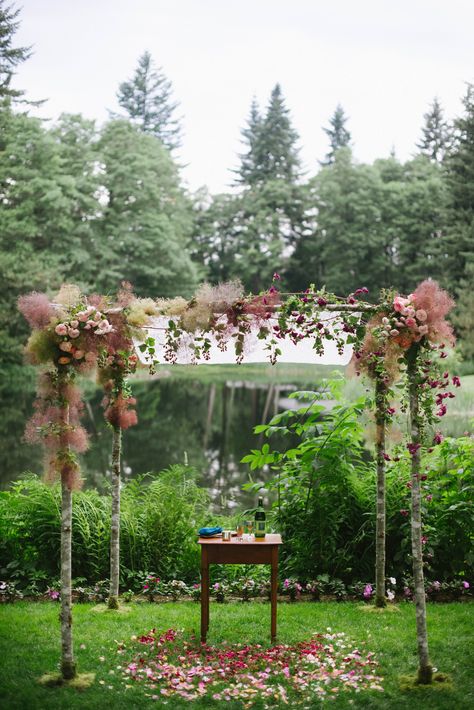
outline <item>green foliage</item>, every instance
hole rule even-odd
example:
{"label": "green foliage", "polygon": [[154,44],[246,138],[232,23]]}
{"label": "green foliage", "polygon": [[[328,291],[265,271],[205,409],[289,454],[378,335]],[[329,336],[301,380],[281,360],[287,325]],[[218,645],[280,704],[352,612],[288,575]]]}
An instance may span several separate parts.
{"label": "green foliage", "polygon": [[113,291],[123,278],[132,282],[139,296],[170,296],[192,294],[197,278],[196,270],[186,252],[187,240],[190,230],[188,204],[179,184],[177,169],[169,154],[154,137],[143,133],[125,121],[113,121],[106,125],[102,133],[98,149],[103,168],[102,184],[108,196],[100,223],[100,235],[98,239],[98,253],[94,265],[93,279],[96,288],[101,292]]}
{"label": "green foliage", "polygon": [[[205,520],[207,494],[195,484],[195,475],[190,469],[174,466],[158,475],[142,477],[124,485],[122,492],[121,535],[121,571],[123,580],[127,580],[144,570],[154,570],[163,578],[179,577],[193,581],[198,577],[199,563],[199,552],[196,540],[196,532]],[[0,567],[6,575],[13,576],[25,586],[31,576],[39,571],[46,573],[49,579],[58,576],[60,533],[60,488],[48,486],[35,477],[29,477],[12,485],[11,491],[0,492]],[[108,578],[109,569],[110,521],[110,497],[99,495],[94,489],[75,493],[73,497],[73,519],[72,540],[74,577],[82,577],[91,582]]]}
{"label": "green foliage", "polygon": [[334,162],[337,151],[341,149],[350,147],[351,135],[345,126],[348,119],[345,115],[342,106],[338,104],[334,113],[329,122],[331,127],[323,129],[329,139],[330,149],[322,165],[329,165]]}
{"label": "green foliage", "polygon": [[[363,427],[358,418],[364,401],[348,406],[338,405],[323,413],[318,393],[294,393],[303,407],[278,414],[268,425],[257,426],[256,433],[263,433],[270,439],[278,434],[284,441],[293,436],[293,446],[276,450],[267,443],[242,459],[254,469],[269,465],[275,474],[266,487],[277,495],[271,515],[271,525],[281,533],[284,540],[282,572],[300,579],[314,579],[319,573],[342,578],[345,582],[360,579],[372,579],[375,560],[375,515],[376,475],[374,466],[363,447]],[[425,557],[427,577],[432,580],[452,580],[471,577],[474,571],[473,543],[474,535],[474,508],[472,492],[474,484],[474,442],[469,436],[447,440],[424,455],[422,462],[423,508],[423,534],[426,538]],[[386,470],[386,535],[387,573],[397,579],[407,575],[411,565],[411,532],[408,512],[410,504],[410,456],[405,449],[395,453]],[[262,484],[249,484],[248,488],[256,488]]]}
{"label": "green foliage", "polygon": [[367,574],[367,551],[363,533],[365,525],[366,495],[363,482],[365,471],[369,465],[363,461],[363,433],[358,417],[363,407],[363,400],[348,406],[338,404],[323,416],[324,408],[320,403],[321,395],[313,392],[298,392],[293,395],[301,405],[298,409],[287,411],[274,417],[268,426],[257,427],[257,432],[264,432],[267,437],[292,435],[297,437],[297,445],[280,451],[270,450],[269,443],[244,458],[253,468],[268,464],[277,472],[267,487],[277,493],[277,499],[273,514],[274,525],[280,530],[285,541],[283,569],[285,573],[302,578],[313,578],[316,571],[328,572],[332,575],[352,576],[354,562]]}
{"label": "green foliage", "polygon": [[440,236],[445,223],[446,190],[441,167],[422,156],[403,164],[392,158],[377,161],[372,165],[358,164],[354,162],[349,148],[339,148],[331,164],[321,169],[317,176],[310,181],[306,209],[317,211],[317,220],[298,239],[288,267],[288,280],[294,290],[307,287],[308,275],[318,284],[325,284],[329,291],[344,294],[363,285],[368,287],[372,298],[376,298],[379,291],[389,285],[407,293],[414,289],[418,282],[430,276],[446,283],[443,273],[445,258]]}
{"label": "green foliage", "polygon": [[0,99],[19,100],[25,92],[12,88],[11,81],[15,72],[15,68],[25,61],[30,55],[30,47],[15,47],[13,42],[14,35],[18,29],[19,23],[17,19],[20,11],[11,4],[7,4],[9,0],[0,0]]}
{"label": "green foliage", "polygon": [[126,112],[128,118],[142,131],[159,139],[165,147],[171,150],[179,147],[181,130],[178,120],[173,117],[178,104],[172,100],[172,87],[171,83],[164,74],[161,68],[156,69],[150,53],[146,50],[139,59],[137,68],[132,79],[121,83],[117,95],[118,103]]}
{"label": "green foliage", "polygon": [[442,107],[437,97],[435,97],[428,112],[424,114],[425,123],[422,129],[422,136],[417,146],[420,152],[431,160],[437,162],[442,162],[449,147],[451,138],[450,129],[447,123],[444,119]]}
{"label": "green foliage", "polygon": [[296,131],[292,128],[288,109],[286,108],[280,85],[276,84],[272,91],[265,115],[261,118],[255,98],[252,102],[248,127],[241,132],[248,147],[247,153],[241,156],[241,166],[238,171],[239,177],[239,182],[247,186],[254,186],[268,181],[283,180],[290,183],[294,182],[298,176],[300,164],[296,144],[298,137]]}

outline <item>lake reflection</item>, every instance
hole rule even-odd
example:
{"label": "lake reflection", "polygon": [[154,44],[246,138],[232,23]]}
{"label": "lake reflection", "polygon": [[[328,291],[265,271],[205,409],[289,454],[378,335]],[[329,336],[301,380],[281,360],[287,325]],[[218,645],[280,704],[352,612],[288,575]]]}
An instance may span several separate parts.
{"label": "lake reflection", "polygon": [[[124,433],[123,462],[124,478],[142,473],[161,470],[173,464],[187,462],[201,472],[201,484],[209,490],[214,508],[219,511],[254,505],[255,495],[241,491],[242,483],[248,480],[248,467],[240,462],[241,458],[259,443],[259,437],[253,434],[253,427],[272,416],[277,410],[282,388],[271,385],[240,382],[208,384],[192,380],[157,380],[135,383],[133,389],[137,399],[139,424]],[[102,488],[105,480],[104,474],[110,467],[111,433],[103,421],[100,405],[101,393],[97,392],[90,400],[89,413],[92,447],[86,455],[84,469],[89,484]],[[298,388],[285,385],[284,390]],[[263,480],[259,471],[257,480]]]}
{"label": "lake reflection", "polygon": [[[253,434],[253,426],[268,421],[277,412],[295,402],[287,398],[291,391],[315,388],[316,375],[312,384],[282,384],[278,382],[246,381],[235,381],[222,376],[213,378],[166,377],[133,382],[133,390],[136,397],[139,423],[124,433],[123,450],[123,479],[149,472],[157,472],[173,464],[187,462],[199,471],[201,483],[210,493],[215,512],[228,512],[237,507],[241,509],[255,506],[256,494],[241,491],[242,484],[249,480],[249,467],[239,461],[250,449],[262,446],[262,438]],[[0,444],[3,455],[0,459],[0,487],[4,488],[25,471],[42,472],[42,453],[40,448],[27,445],[23,440],[24,425],[33,410],[33,384],[30,380],[27,386],[8,387],[6,382],[1,390],[2,412],[0,419]],[[83,422],[89,433],[91,447],[81,460],[86,486],[93,486],[103,491],[110,477],[111,433],[104,420],[101,405],[103,392],[87,382]],[[440,425],[444,433],[458,436],[471,429],[464,407],[457,413],[453,407]],[[364,392],[364,386],[348,382],[347,396],[351,401]],[[257,471],[252,473],[255,481],[264,481],[264,473]],[[273,437],[272,443],[277,449],[278,443]]]}

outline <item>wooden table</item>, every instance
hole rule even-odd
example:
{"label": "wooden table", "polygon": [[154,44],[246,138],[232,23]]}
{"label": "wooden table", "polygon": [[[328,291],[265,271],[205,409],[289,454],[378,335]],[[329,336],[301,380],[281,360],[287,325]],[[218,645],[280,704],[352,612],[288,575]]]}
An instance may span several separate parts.
{"label": "wooden table", "polygon": [[280,534],[267,534],[264,539],[257,541],[255,539],[239,541],[234,537],[229,541],[224,541],[220,538],[199,538],[198,542],[201,546],[201,641],[205,643],[209,624],[209,564],[271,564],[271,638],[272,642],[276,640],[277,620],[277,584],[278,562],[278,550],[282,542]]}

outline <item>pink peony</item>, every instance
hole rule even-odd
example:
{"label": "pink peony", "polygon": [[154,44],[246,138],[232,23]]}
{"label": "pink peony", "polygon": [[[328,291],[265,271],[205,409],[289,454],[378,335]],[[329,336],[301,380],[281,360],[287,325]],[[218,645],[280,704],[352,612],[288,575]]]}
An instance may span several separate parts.
{"label": "pink peony", "polygon": [[66,335],[68,331],[67,326],[63,323],[59,323],[55,328],[55,333],[58,335],[62,336]]}
{"label": "pink peony", "polygon": [[427,314],[425,310],[421,309],[420,309],[416,311],[415,315],[418,321],[422,322],[422,323],[426,321],[427,317]]}

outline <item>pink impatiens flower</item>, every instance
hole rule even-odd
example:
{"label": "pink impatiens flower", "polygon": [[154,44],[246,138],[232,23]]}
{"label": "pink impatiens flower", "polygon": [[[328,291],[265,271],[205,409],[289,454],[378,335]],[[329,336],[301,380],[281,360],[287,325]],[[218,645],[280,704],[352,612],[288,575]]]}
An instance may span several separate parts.
{"label": "pink impatiens flower", "polygon": [[370,583],[364,587],[363,595],[365,599],[370,599],[372,595],[373,591],[373,589]]}

